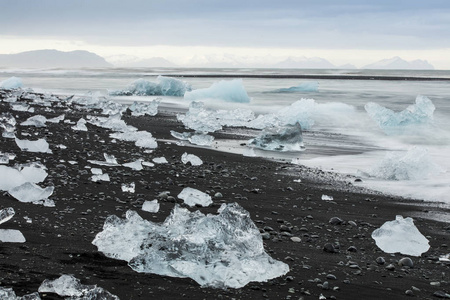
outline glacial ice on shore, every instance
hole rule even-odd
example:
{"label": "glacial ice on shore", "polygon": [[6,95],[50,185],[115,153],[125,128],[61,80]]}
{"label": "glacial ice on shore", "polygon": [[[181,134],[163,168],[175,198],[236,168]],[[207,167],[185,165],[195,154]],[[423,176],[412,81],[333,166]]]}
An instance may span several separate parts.
{"label": "glacial ice on shore", "polygon": [[110,115],[109,117],[91,116],[87,116],[88,122],[96,126],[103,127],[101,128],[111,129],[112,131],[121,132],[131,132],[136,131],[138,130],[134,127],[126,124],[124,120],[121,119],[121,115],[120,114],[116,114],[114,115]]}
{"label": "glacial ice on shore", "polygon": [[0,224],[4,223],[10,220],[15,214],[15,212],[13,208],[11,207],[6,207],[8,208],[1,209],[0,212]]}
{"label": "glacial ice on shore", "polygon": [[194,101],[210,99],[221,100],[221,101],[243,103],[249,103],[250,99],[244,87],[242,79],[235,79],[231,80],[222,80],[218,82],[213,83],[209,88],[198,89],[184,93],[184,100]]}
{"label": "glacial ice on shore", "polygon": [[92,160],[88,160],[90,163],[103,166],[108,166],[112,167],[116,166],[120,166],[117,161],[114,155],[110,155],[106,153],[103,153],[103,155],[105,159],[105,161]]}
{"label": "glacial ice on shore", "polygon": [[34,152],[47,153],[51,153],[51,150],[49,149],[49,145],[45,139],[39,139],[35,141],[27,140],[20,140],[16,136],[15,141],[18,147],[23,151]]}
{"label": "glacial ice on shore", "polygon": [[122,164],[122,166],[124,166],[130,168],[134,170],[139,171],[143,169],[142,162],[141,158],[132,162]]}
{"label": "glacial ice on shore", "polygon": [[162,76],[157,76],[156,83],[145,80],[141,78],[131,83],[127,88],[123,90],[111,91],[109,95],[120,96],[129,96],[133,95],[142,96],[175,96],[180,97],[184,96],[186,92],[191,91],[192,89],[191,85],[186,82],[180,80],[175,78],[168,77]]}
{"label": "glacial ice on shore", "polygon": [[160,103],[160,97],[159,99],[155,99],[149,102],[148,102],[143,103],[135,102],[128,108],[131,112],[132,117],[133,116],[145,116],[143,115],[155,116],[158,112],[158,107]]}
{"label": "glacial ice on shore", "polygon": [[381,161],[370,170],[362,173],[372,177],[388,180],[416,180],[425,179],[432,175],[437,174],[443,170],[436,164],[433,161],[428,153],[427,149],[419,147],[414,147],[406,152],[388,152],[382,161]]}
{"label": "glacial ice on shore", "polygon": [[157,158],[153,158],[152,161],[157,164],[164,164],[168,163],[167,159],[164,157],[155,157]]}
{"label": "glacial ice on shore", "polygon": [[4,113],[0,114],[0,126],[3,130],[2,135],[2,137],[7,138],[15,138],[15,129],[16,121],[14,117],[11,113],[7,112],[8,113]]}
{"label": "glacial ice on shore", "polygon": [[279,127],[269,128],[262,131],[260,135],[249,141],[250,145],[252,145],[256,147],[264,150],[281,151],[303,151],[305,148],[303,143],[302,130],[300,125],[301,124],[297,123],[293,126],[289,125]]}
{"label": "glacial ice on shore", "polygon": [[376,103],[370,102],[365,105],[365,109],[368,114],[387,135],[391,135],[402,134],[409,131],[419,125],[428,125],[433,123],[433,115],[435,107],[430,99],[422,95],[418,95],[415,100],[416,104],[408,106],[405,110],[399,112],[395,112]]}
{"label": "glacial ice on shore", "polygon": [[5,300],[41,300],[40,296],[39,295],[37,292],[31,294],[27,294],[21,297],[16,295],[12,288],[6,288],[0,287],[0,299]]}
{"label": "glacial ice on shore", "polygon": [[88,129],[86,125],[87,121],[83,118],[81,118],[77,121],[76,125],[72,126],[71,128],[76,131],[88,131]]}
{"label": "glacial ice on shore", "polygon": [[159,205],[158,200],[154,199],[156,200],[149,201],[145,201],[142,206],[142,210],[145,211],[153,213],[157,213],[158,212],[160,208],[160,203]]}
{"label": "glacial ice on shore", "polygon": [[14,76],[0,82],[0,88],[5,89],[17,89],[23,87],[23,84],[22,79]]}
{"label": "glacial ice on shore", "polygon": [[44,280],[38,289],[39,293],[53,293],[57,294],[62,297],[71,297],[65,299],[78,300],[92,300],[96,299],[100,300],[119,300],[119,298],[100,287],[98,287],[95,285],[87,285],[81,284],[80,280],[71,275],[65,275],[65,274],[54,280]]}
{"label": "glacial ice on shore", "polygon": [[43,181],[48,175],[43,165],[39,163],[30,163],[23,165],[17,167],[19,168],[14,168],[0,165],[0,190],[6,191],[10,189],[21,185],[26,182],[38,183]]}
{"label": "glacial ice on shore", "polygon": [[37,185],[30,182],[25,182],[24,184],[15,187],[8,190],[8,193],[13,197],[21,202],[26,202],[24,203],[33,202],[37,202],[42,201],[45,203],[49,202],[48,198],[53,194],[54,188],[53,186],[49,186],[45,188],[42,188]]}
{"label": "glacial ice on shore", "polygon": [[5,243],[22,243],[26,242],[26,240],[22,233],[18,230],[12,229],[0,229],[0,242]]}
{"label": "glacial ice on shore", "polygon": [[41,115],[36,115],[31,117],[30,117],[25,121],[21,123],[20,124],[20,125],[25,126],[45,127],[46,127],[47,118],[45,116]]}
{"label": "glacial ice on shore", "polygon": [[287,93],[306,92],[317,92],[319,87],[319,82],[303,82],[296,86],[294,86],[287,88],[281,88],[273,91],[271,92],[280,93]]}
{"label": "glacial ice on shore", "polygon": [[190,163],[193,166],[198,166],[203,164],[203,162],[198,156],[184,152],[181,158],[181,160],[183,163],[184,164]]}
{"label": "glacial ice on shore", "polygon": [[387,253],[401,253],[405,255],[419,256],[423,253],[428,251],[430,247],[429,245],[429,241],[422,235],[414,224],[413,219],[409,217],[405,218],[399,215],[397,215],[395,220],[386,222],[379,228],[373,231],[372,237],[375,241],[377,246],[383,251]]}
{"label": "glacial ice on shore", "polygon": [[135,183],[133,182],[131,183],[123,183],[121,186],[121,188],[123,192],[134,193],[135,191]]}
{"label": "glacial ice on shore", "polygon": [[190,142],[192,144],[202,146],[211,146],[212,142],[214,141],[214,137],[213,136],[201,133],[189,132],[180,133],[175,131],[171,130],[171,135],[176,138],[182,140],[186,140]]}
{"label": "glacial ice on shore", "polygon": [[240,288],[253,281],[258,282],[264,281],[284,275],[289,271],[289,267],[282,262],[272,259],[264,250],[262,238],[258,229],[251,219],[249,213],[237,204],[221,205],[217,215],[205,215],[198,211],[193,212],[176,205],[170,215],[163,223],[159,224],[144,220],[135,211],[127,211],[125,220],[112,215],[106,219],[102,232],[98,233],[92,243],[108,257],[128,261],[129,266],[137,272],[152,273],[166,276],[191,278],[202,286],[221,288],[227,287]]}
{"label": "glacial ice on shore", "polygon": [[157,142],[150,132],[144,131],[132,131],[130,132],[121,132],[111,133],[109,137],[114,138],[120,140],[132,142],[135,142],[135,145],[139,147],[151,149],[157,148]]}
{"label": "glacial ice on shore", "polygon": [[97,168],[91,168],[91,173],[93,174],[90,179],[94,182],[103,181],[109,182],[110,180],[110,178],[108,174],[103,172],[101,169]]}
{"label": "glacial ice on shore", "polygon": [[205,207],[209,206],[212,202],[211,196],[196,189],[190,188],[191,187],[186,187],[178,194],[178,198],[183,200],[185,204],[191,207],[198,205]]}

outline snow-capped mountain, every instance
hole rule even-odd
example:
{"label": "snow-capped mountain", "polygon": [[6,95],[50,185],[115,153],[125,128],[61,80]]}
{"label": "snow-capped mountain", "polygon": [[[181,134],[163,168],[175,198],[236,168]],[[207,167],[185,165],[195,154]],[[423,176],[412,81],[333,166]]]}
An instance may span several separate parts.
{"label": "snow-capped mountain", "polygon": [[362,67],[362,69],[399,69],[397,70],[406,69],[425,70],[429,69],[430,70],[434,69],[434,66],[429,63],[425,60],[417,60],[407,61],[397,56],[389,59],[384,59],[374,63]]}

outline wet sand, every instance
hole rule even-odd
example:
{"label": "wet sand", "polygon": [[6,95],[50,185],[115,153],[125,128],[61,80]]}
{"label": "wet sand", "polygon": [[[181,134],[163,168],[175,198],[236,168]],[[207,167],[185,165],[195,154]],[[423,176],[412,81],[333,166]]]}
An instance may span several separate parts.
{"label": "wet sand", "polygon": [[[330,174],[316,169],[255,157],[250,157],[203,148],[178,145],[174,142],[161,142],[173,139],[169,130],[186,131],[171,111],[161,111],[154,117],[122,117],[128,124],[150,132],[160,141],[153,153],[149,153],[129,142],[118,141],[113,143],[108,130],[87,123],[88,132],[72,131],[73,124],[59,123],[40,128],[17,125],[16,135],[21,139],[46,138],[53,154],[20,151],[13,139],[1,138],[0,151],[17,154],[8,166],[39,160],[47,167],[48,176],[41,186],[55,185],[55,193],[49,198],[55,201],[56,207],[51,207],[19,202],[4,192],[0,192],[0,208],[13,207],[16,213],[13,219],[0,225],[2,229],[19,229],[26,238],[26,243],[0,243],[0,287],[13,287],[17,295],[36,292],[43,280],[56,278],[63,274],[72,274],[86,284],[96,284],[123,299],[319,299],[321,294],[328,299],[396,299],[411,298],[405,291],[420,299],[433,299],[435,293],[450,293],[450,265],[439,261],[438,257],[450,252],[450,224],[426,216],[439,214],[450,215],[450,208],[437,204],[421,205],[420,201],[382,195],[359,188],[353,178]],[[248,211],[261,232],[270,233],[270,238],[264,240],[266,252],[289,265],[290,271],[284,276],[262,283],[256,282],[239,289],[224,289],[203,288],[190,278],[175,278],[134,272],[124,261],[107,258],[91,243],[97,233],[101,231],[105,218],[112,214],[122,217],[128,209],[135,210],[143,217],[154,222],[163,222],[177,202],[182,205],[176,195],[185,187],[192,187],[213,195],[219,191],[224,197],[213,197],[213,206],[190,208],[207,213],[215,213],[222,203],[237,202]],[[396,215],[414,216],[415,225],[430,241],[430,250],[419,257],[412,257],[414,268],[400,267],[397,262],[406,255],[383,253],[376,245],[370,234],[385,222],[394,220]],[[113,154],[120,163],[130,162],[140,158],[148,161],[163,156],[170,162],[138,171],[123,167],[101,167],[111,178],[110,182],[91,182],[87,166],[96,167],[86,160],[103,160],[103,153]],[[9,103],[0,102],[0,113],[12,112],[19,124],[32,115],[41,114],[50,118],[65,113],[67,119],[74,121],[96,113],[53,106],[50,113],[44,107],[33,104],[35,113],[11,111]],[[156,199],[162,191],[169,191],[174,198],[159,199],[162,208],[157,214],[141,211],[143,201]],[[186,166],[181,161],[181,155],[185,152],[197,155],[205,162],[200,166]],[[121,183],[136,182],[136,193],[122,193]],[[243,138],[228,131],[215,134],[216,138],[238,139]],[[326,244],[332,244],[337,248],[335,254],[323,250]],[[41,299],[63,299],[55,294],[41,294]],[[338,217],[344,221],[339,225],[333,225],[328,222],[333,217]],[[322,194],[333,196],[333,201],[321,201]],[[375,261],[382,256],[386,262],[383,266]],[[302,242],[293,242],[290,237],[299,237]],[[57,144],[64,144],[68,149],[58,149]],[[78,161],[72,166],[68,161]],[[395,268],[385,268],[391,263]]]}

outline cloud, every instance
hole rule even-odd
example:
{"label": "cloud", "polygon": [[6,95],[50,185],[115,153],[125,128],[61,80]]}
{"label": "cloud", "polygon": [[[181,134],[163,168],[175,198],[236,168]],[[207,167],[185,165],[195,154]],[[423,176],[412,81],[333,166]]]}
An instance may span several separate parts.
{"label": "cloud", "polygon": [[346,49],[426,49],[450,47],[450,40],[441,38],[450,35],[450,1],[384,0],[374,1],[350,0],[337,2],[332,0],[314,1],[289,0],[279,1],[259,0],[244,1],[230,0],[226,1],[208,0],[173,0],[159,1],[137,0],[120,1],[114,0],[45,0],[35,1],[17,0],[13,1],[1,0],[2,6],[0,25],[3,35],[82,40],[90,44],[134,46],[171,45],[176,46],[285,47],[333,48]]}

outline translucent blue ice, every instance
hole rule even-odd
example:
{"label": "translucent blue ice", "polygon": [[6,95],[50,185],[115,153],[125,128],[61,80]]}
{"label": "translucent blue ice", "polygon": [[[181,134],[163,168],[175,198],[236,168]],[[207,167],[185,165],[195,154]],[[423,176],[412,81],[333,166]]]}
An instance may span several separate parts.
{"label": "translucent blue ice", "polygon": [[398,112],[393,111],[376,103],[370,102],[365,105],[365,109],[369,115],[387,135],[391,135],[402,134],[407,132],[422,125],[432,124],[435,107],[431,100],[424,96],[419,95],[416,99],[416,104],[408,106],[405,110]]}
{"label": "translucent blue ice", "polygon": [[0,83],[0,88],[5,89],[14,89],[21,88],[23,85],[21,78],[15,77],[11,77],[1,82]]}
{"label": "translucent blue ice", "polygon": [[129,96],[133,95],[144,96],[176,96],[180,97],[184,96],[186,92],[191,91],[191,85],[186,82],[180,80],[175,78],[160,76],[157,77],[157,82],[151,82],[143,79],[139,79],[130,84],[126,89],[122,90],[114,91],[110,92],[111,95],[120,95]]}
{"label": "translucent blue ice", "polygon": [[296,86],[295,86],[287,88],[281,88],[273,91],[273,92],[278,93],[287,93],[306,92],[317,92],[319,87],[319,83],[317,82],[304,82]]}
{"label": "translucent blue ice", "polygon": [[224,80],[216,82],[208,88],[194,90],[190,92],[186,92],[184,96],[185,99],[191,101],[196,101],[210,99],[218,100],[227,102],[248,103],[251,101],[244,87],[242,79],[227,80],[229,81]]}

